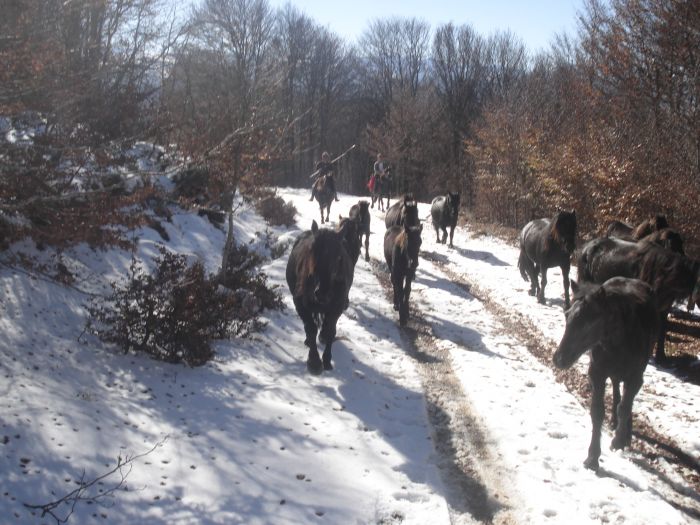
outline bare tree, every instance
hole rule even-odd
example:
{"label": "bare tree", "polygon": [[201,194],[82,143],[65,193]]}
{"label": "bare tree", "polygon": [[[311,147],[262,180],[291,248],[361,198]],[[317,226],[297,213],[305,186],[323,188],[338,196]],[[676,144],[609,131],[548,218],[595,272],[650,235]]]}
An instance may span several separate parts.
{"label": "bare tree", "polygon": [[415,19],[392,18],[387,20],[374,20],[360,38],[360,48],[362,49],[364,62],[367,69],[366,76],[370,90],[370,96],[374,99],[380,114],[387,110],[395,95],[407,94],[415,97],[427,73],[427,61],[429,37],[429,27],[425,22]]}
{"label": "bare tree", "polygon": [[443,110],[443,117],[449,126],[451,147],[449,171],[452,175],[450,183],[454,184],[460,182],[461,189],[465,195],[464,202],[471,207],[473,198],[473,168],[470,161],[464,158],[465,151],[462,145],[464,140],[471,137],[471,130],[480,113],[483,101],[486,95],[486,87],[485,41],[469,26],[456,27],[450,23],[440,27],[436,30],[433,43],[432,60],[436,88]]}

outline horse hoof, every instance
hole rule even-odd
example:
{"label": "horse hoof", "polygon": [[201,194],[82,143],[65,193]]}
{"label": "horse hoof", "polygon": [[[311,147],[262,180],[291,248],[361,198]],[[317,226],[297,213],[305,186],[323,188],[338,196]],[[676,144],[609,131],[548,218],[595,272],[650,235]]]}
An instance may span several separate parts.
{"label": "horse hoof", "polygon": [[598,458],[594,458],[588,457],[584,462],[584,467],[595,472],[597,472],[599,468],[599,463]]}
{"label": "horse hoof", "polygon": [[544,297],[538,297],[538,299],[537,299],[539,304],[545,305],[546,303],[546,301],[545,301]]}
{"label": "horse hoof", "polygon": [[536,294],[537,293],[533,290],[529,290],[528,293],[531,296],[535,296]]}
{"label": "horse hoof", "polygon": [[614,436],[611,442],[611,450],[618,450],[623,449],[631,445],[631,437],[625,436],[624,437],[620,436]]}
{"label": "horse hoof", "polygon": [[321,362],[317,362],[307,361],[307,368],[308,372],[314,375],[319,375],[321,374],[323,370]]}
{"label": "horse hoof", "polygon": [[324,370],[329,371],[333,370],[333,367],[331,363],[330,362],[326,363],[324,361],[323,366]]}

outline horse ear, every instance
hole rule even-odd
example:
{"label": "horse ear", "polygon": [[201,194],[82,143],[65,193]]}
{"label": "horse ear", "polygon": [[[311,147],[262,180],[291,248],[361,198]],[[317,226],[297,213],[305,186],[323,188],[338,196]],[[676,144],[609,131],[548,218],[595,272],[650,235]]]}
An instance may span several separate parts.
{"label": "horse ear", "polygon": [[570,282],[571,289],[574,294],[576,294],[578,293],[580,288],[579,287],[578,283],[575,280],[571,279]]}
{"label": "horse ear", "polygon": [[317,234],[319,230],[317,222],[314,220],[312,221],[311,230],[315,237]]}

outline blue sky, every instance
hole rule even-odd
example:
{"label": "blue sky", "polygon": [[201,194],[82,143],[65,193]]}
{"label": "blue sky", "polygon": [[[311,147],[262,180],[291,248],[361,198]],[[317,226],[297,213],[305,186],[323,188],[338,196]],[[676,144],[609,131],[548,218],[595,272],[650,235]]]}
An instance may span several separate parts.
{"label": "blue sky", "polygon": [[[345,2],[334,0],[291,0],[291,3],[318,22],[349,41],[354,41],[366,28],[370,20],[392,16],[413,17],[425,20],[433,27],[451,21],[457,25],[471,24],[479,34],[486,36],[497,30],[509,29],[523,40],[528,49],[534,52],[547,47],[555,34],[565,32],[573,35],[576,30],[576,14],[583,9],[584,0],[370,0],[353,0]],[[290,0],[269,0],[274,8],[285,4]]]}

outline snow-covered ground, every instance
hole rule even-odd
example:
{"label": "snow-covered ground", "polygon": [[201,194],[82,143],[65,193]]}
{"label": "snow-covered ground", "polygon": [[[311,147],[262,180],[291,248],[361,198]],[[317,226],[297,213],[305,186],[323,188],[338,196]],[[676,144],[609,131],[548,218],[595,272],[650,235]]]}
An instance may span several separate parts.
{"label": "snow-covered ground", "polygon": [[[267,329],[253,339],[219,342],[215,361],[196,369],[156,362],[142,356],[124,355],[82,334],[88,293],[104,293],[106,282],[126,273],[131,254],[115,250],[98,253],[82,247],[62,253],[61,260],[78,278],[71,288],[7,265],[9,253],[0,256],[0,415],[1,523],[52,523],[53,519],[23,505],[48,503],[113,469],[118,458],[135,456],[125,487],[96,503],[78,502],[69,523],[327,523],[436,524],[480,522],[460,503],[433,445],[437,438],[429,419],[424,363],[413,357],[375,272],[383,270],[382,263],[357,262],[350,307],[339,321],[333,371],[314,378],[306,372],[303,330],[283,280],[288,251],[263,267],[272,282],[281,285],[287,310],[269,313]],[[602,476],[582,468],[591,429],[587,409],[476,299],[448,277],[442,267],[421,258],[412,298],[416,309],[432,327],[437,351],[447,356],[446,371],[455,378],[458,395],[444,403],[471,413],[482,440],[481,448],[456,442],[455,449],[476,451],[463,460],[471,466],[475,484],[484,488],[495,523],[690,523],[697,519],[700,497],[676,478],[667,482],[687,495],[688,503],[674,509],[661,481],[631,461],[634,452],[609,452],[609,434],[603,436]],[[557,340],[564,321],[559,304],[540,306],[528,295],[515,266],[515,249],[493,238],[472,238],[467,230],[456,233],[454,250],[435,245],[431,227],[425,224],[423,251],[441,255],[452,272],[474,279],[496,299],[533,317],[547,338]],[[697,389],[651,367],[634,410],[647,412],[692,458],[699,458]],[[218,267],[225,234],[194,214],[178,213],[166,227],[171,239],[168,248],[201,258],[211,272]],[[235,215],[236,238],[267,252],[268,232],[287,245],[318,216],[317,204],[308,202],[309,190],[281,190],[299,209],[298,229],[272,229],[245,206]],[[139,257],[153,258],[162,239],[151,229],[139,231]],[[383,220],[374,214],[370,255],[382,261]],[[345,214],[358,197],[342,196],[330,215]],[[92,488],[94,494],[115,487],[121,478],[116,473]],[[559,298],[562,286],[553,274],[547,289],[547,298]],[[13,247],[44,261],[49,255],[27,244]],[[63,505],[55,511],[62,517],[71,510]]]}

